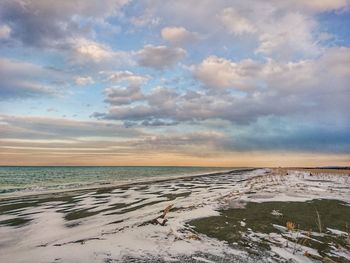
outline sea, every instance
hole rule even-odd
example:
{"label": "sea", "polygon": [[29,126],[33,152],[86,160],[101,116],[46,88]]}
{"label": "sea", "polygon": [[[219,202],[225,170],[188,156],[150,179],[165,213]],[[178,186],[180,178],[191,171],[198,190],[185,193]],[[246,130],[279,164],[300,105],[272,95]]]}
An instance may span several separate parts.
{"label": "sea", "polygon": [[213,167],[195,167],[161,166],[68,166],[0,166],[0,196],[12,193],[25,193],[66,190],[98,187],[148,181],[186,176],[198,175],[231,170],[231,168]]}

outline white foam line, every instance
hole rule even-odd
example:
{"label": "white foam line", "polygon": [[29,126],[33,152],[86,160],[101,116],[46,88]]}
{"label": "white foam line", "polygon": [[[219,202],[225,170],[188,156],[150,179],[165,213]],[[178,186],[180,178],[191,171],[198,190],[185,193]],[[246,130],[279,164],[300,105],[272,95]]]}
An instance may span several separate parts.
{"label": "white foam line", "polygon": [[198,177],[205,176],[210,176],[218,174],[223,174],[233,172],[237,172],[241,171],[244,172],[245,170],[256,169],[254,168],[236,168],[238,169],[233,169],[212,171],[207,173],[183,174],[175,176],[168,175],[166,176],[156,176],[145,179],[141,178],[137,179],[133,179],[132,182],[129,180],[123,180],[116,182],[101,185],[97,184],[89,187],[84,187],[61,189],[47,190],[27,191],[29,192],[19,191],[13,192],[0,194],[0,201],[8,199],[30,196],[42,195],[58,193],[75,192],[85,191],[90,190],[97,190],[99,189],[120,187],[136,185],[147,184],[154,182],[158,183],[159,182],[166,182],[181,179]]}

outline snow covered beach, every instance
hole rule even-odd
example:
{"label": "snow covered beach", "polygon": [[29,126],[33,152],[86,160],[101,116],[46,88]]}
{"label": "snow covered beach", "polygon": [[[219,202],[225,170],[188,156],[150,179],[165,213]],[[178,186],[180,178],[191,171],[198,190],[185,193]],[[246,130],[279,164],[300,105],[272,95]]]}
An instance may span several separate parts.
{"label": "snow covered beach", "polygon": [[[346,221],[350,223],[347,215],[350,211],[350,171],[322,170],[315,173],[304,170],[282,169],[257,169],[253,170],[239,170],[225,173],[176,179],[165,181],[108,188],[34,196],[20,197],[0,201],[0,262],[284,262],[289,259],[293,262],[318,262],[323,259],[332,262],[346,262],[350,261],[349,248],[349,234],[346,230]],[[290,204],[312,202],[320,199],[329,201],[332,207],[324,207],[325,212],[339,206],[343,210],[336,228],[321,221],[326,218],[320,208],[311,212],[315,214],[315,226],[312,230],[299,227],[300,222],[293,221],[293,215],[286,217],[283,212],[280,203]],[[247,214],[241,218],[237,226],[234,218],[227,215],[227,219],[219,221],[225,213],[249,210],[250,204],[270,204],[269,210],[260,210],[272,216],[268,231],[257,231],[258,227],[251,224]],[[238,242],[233,238],[217,234],[217,229],[222,229],[226,233],[230,231],[238,237]],[[323,250],[319,252],[311,242],[331,243]],[[317,228],[317,218],[321,224],[321,230]],[[210,228],[219,222],[215,229]],[[319,210],[319,219],[315,212]],[[169,211],[163,212],[167,206]]]}

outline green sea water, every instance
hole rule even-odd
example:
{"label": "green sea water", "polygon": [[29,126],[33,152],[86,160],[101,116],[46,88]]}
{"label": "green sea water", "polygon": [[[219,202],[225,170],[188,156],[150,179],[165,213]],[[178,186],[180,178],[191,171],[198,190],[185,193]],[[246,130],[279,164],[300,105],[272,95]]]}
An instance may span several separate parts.
{"label": "green sea water", "polygon": [[0,168],[0,194],[15,192],[37,192],[48,190],[73,189],[77,189],[81,188],[122,183],[131,183],[145,180],[149,180],[163,178],[168,178],[185,175],[204,174],[219,171],[230,170],[229,168],[207,167],[183,167],[161,166],[102,166],[94,167],[82,166],[76,167],[68,166],[64,167],[60,166],[54,167],[4,166]]}

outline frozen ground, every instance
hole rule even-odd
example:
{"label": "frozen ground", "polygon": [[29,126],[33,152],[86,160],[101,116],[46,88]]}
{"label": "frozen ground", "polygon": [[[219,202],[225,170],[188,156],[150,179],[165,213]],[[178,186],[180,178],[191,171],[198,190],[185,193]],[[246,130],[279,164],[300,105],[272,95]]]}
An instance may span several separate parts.
{"label": "frozen ground", "polygon": [[[289,231],[284,224],[274,226],[276,233],[271,234],[254,232],[248,228],[244,236],[253,242],[270,239],[269,249],[258,249],[256,253],[235,244],[212,237],[199,232],[189,223],[195,219],[219,216],[221,209],[245,207],[248,202],[294,201],[301,202],[316,199],[332,199],[350,203],[350,179],[347,173],[320,173],[312,175],[304,171],[258,169],[253,171],[239,171],[218,175],[179,179],[163,182],[71,193],[25,197],[0,201],[0,262],[284,262],[290,259],[294,262],[318,262],[323,256],[313,249],[307,246],[307,242],[299,243],[300,237],[311,238],[316,232],[309,233],[296,229]],[[347,244],[341,247],[334,247],[330,252],[330,257],[336,255],[343,263],[350,259],[348,248]],[[330,228],[319,235],[343,236],[345,241],[350,239],[346,231]],[[152,224],[168,205],[174,205],[166,215],[166,225]],[[272,211],[278,218],[280,211]],[[164,219],[157,219],[161,224]]]}

